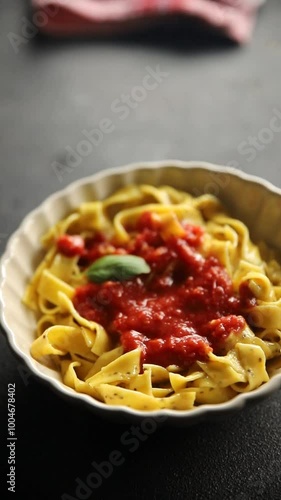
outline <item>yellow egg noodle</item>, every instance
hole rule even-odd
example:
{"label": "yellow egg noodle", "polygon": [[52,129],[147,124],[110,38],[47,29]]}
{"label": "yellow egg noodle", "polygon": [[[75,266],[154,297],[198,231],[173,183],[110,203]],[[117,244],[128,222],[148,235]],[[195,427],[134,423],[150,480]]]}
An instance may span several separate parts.
{"label": "yellow egg noodle", "polygon": [[[59,222],[44,235],[42,242],[47,250],[45,258],[35,272],[28,286],[23,300],[26,305],[37,313],[37,337],[31,347],[31,355],[38,361],[60,370],[63,382],[76,391],[87,394],[109,405],[121,405],[144,411],[161,409],[188,410],[203,404],[215,404],[228,401],[238,393],[251,391],[268,381],[274,368],[281,366],[281,268],[275,259],[263,260],[259,248],[251,242],[248,229],[243,223],[227,215],[216,197],[206,194],[195,198],[188,194],[166,186],[157,188],[149,185],[139,185],[121,189],[105,200],[84,203],[66,218]],[[87,282],[78,269],[78,257],[66,257],[58,252],[56,246],[56,238],[64,233],[79,234],[83,237],[102,231],[110,236],[115,235],[120,242],[126,242],[130,237],[126,229],[129,223],[134,223],[143,211],[152,211],[162,217],[174,213],[180,221],[184,220],[204,227],[203,252],[217,257],[227,270],[232,280],[235,293],[243,282],[247,282],[258,302],[251,314],[251,325],[247,324],[241,334],[232,334],[227,338],[225,354],[220,356],[210,353],[206,362],[195,361],[188,369],[181,370],[176,365],[165,367],[146,363],[140,370],[140,348],[123,354],[122,346],[113,346],[111,338],[102,326],[79,315],[71,302],[76,287]]]}

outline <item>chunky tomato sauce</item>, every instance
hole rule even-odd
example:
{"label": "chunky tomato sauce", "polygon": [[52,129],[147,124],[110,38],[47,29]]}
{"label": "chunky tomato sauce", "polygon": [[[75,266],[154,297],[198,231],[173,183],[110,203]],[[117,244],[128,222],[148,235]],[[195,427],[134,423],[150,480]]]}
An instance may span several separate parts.
{"label": "chunky tomato sauce", "polygon": [[[238,334],[245,326],[243,312],[255,305],[255,300],[248,289],[244,287],[239,295],[234,294],[231,280],[226,270],[214,256],[203,257],[200,252],[204,233],[201,227],[182,223],[180,236],[168,235],[157,216],[145,212],[140,218],[136,228],[132,229],[132,237],[129,243],[119,246],[99,235],[82,243],[81,240],[71,240],[72,236],[64,235],[62,242],[58,241],[58,250],[67,255],[80,255],[80,266],[86,267],[101,256],[108,254],[124,254],[129,253],[143,257],[151,267],[151,274],[142,275],[130,280],[121,282],[108,281],[101,284],[91,283],[78,287],[73,300],[75,308],[84,317],[102,324],[117,343],[121,342],[125,352],[140,347],[142,351],[142,361],[165,366],[174,364],[185,368],[196,360],[205,360],[210,352],[220,353],[230,333]],[[67,249],[66,238],[68,238],[71,251]]]}

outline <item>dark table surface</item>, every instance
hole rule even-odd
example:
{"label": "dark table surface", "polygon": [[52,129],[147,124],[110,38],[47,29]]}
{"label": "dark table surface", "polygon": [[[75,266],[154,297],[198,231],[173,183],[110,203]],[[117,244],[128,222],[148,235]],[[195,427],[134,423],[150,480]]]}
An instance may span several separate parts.
{"label": "dark table surface", "polygon": [[[252,42],[247,47],[237,47],[213,37],[200,35],[190,26],[175,23],[154,33],[102,41],[84,40],[66,41],[50,40],[26,30],[27,4],[19,0],[0,0],[1,56],[0,74],[1,190],[0,202],[1,216],[0,235],[2,252],[8,237],[25,215],[47,196],[78,178],[106,168],[134,161],[171,158],[205,160],[221,164],[230,164],[249,173],[257,174],[281,187],[280,166],[281,132],[268,133],[273,116],[281,112],[281,0],[270,0],[261,11]],[[0,452],[3,465],[1,479],[4,497],[34,500],[127,498],[139,500],[186,499],[217,499],[248,500],[281,498],[281,392],[220,422],[207,422],[185,429],[164,427],[138,441],[138,447],[124,445],[122,435],[134,432],[130,424],[114,424],[97,417],[88,411],[63,400],[27,372],[8,347],[5,336],[1,335],[0,365],[1,381],[1,434],[3,439]],[[65,160],[67,145],[75,149],[83,138],[83,130],[95,129],[103,118],[110,118],[115,126],[78,166],[58,176],[53,162]],[[7,445],[7,383],[16,384],[16,494],[7,492]],[[116,110],[116,100],[135,91],[135,87],[141,86],[149,67],[155,70],[158,64],[164,74],[162,81],[139,102],[122,112]],[[94,469],[92,463],[101,464],[109,459],[112,450],[119,450],[124,460],[92,491],[76,491],[78,477],[83,482]]]}

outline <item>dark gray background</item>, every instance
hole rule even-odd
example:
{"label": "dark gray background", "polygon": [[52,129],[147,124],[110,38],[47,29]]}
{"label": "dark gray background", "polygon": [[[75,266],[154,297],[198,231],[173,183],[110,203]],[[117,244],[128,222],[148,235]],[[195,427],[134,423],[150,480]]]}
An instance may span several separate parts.
{"label": "dark gray background", "polygon": [[[212,36],[204,36],[190,25],[176,22],[156,32],[106,41],[80,40],[64,41],[35,36],[26,43],[21,43],[16,54],[10,41],[12,34],[21,35],[25,25],[24,16],[30,16],[26,3],[19,0],[0,0],[0,117],[1,149],[0,242],[2,252],[8,236],[17,226],[25,215],[47,196],[76,179],[102,169],[135,161],[174,158],[189,160],[204,160],[222,164],[230,163],[247,172],[259,175],[281,187],[280,169],[281,133],[275,132],[269,141],[254,152],[255,159],[251,161],[245,145],[251,136],[269,137],[261,130],[269,127],[275,110],[281,111],[281,34],[281,0],[270,0],[261,11],[252,42],[244,47],[238,47]],[[277,499],[281,498],[281,395],[280,391],[263,402],[218,423],[204,423],[187,429],[159,428],[133,453],[119,441],[125,432],[131,432],[130,425],[119,425],[103,421],[87,411],[64,401],[32,377],[28,379],[21,363],[10,351],[3,334],[0,339],[1,411],[4,420],[1,424],[3,471],[1,481],[5,491],[5,476],[7,472],[6,427],[7,383],[16,383],[16,421],[18,438],[16,452],[16,498],[22,499],[24,494],[29,500],[62,499],[65,492],[75,498],[76,478],[84,480],[93,469],[90,462],[104,462],[115,448],[123,454],[125,461],[89,498],[94,499],[124,498],[140,500],[185,499],[196,500],[231,499],[236,500]],[[75,149],[83,137],[82,130],[96,128],[102,118],[111,118],[115,129],[76,167],[58,177],[53,169],[53,161],[65,161],[67,145]],[[143,83],[147,65],[154,69],[157,65],[169,75],[123,120],[111,108],[113,102]]]}

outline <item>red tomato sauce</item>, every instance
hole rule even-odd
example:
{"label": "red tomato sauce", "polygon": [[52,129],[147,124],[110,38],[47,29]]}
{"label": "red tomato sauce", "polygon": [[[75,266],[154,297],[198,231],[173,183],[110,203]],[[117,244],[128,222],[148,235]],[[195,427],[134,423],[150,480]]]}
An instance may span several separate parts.
{"label": "red tomato sauce", "polygon": [[239,334],[245,325],[245,312],[255,305],[255,300],[250,291],[243,286],[240,294],[234,294],[231,280],[226,270],[214,256],[203,257],[200,251],[204,235],[202,227],[182,223],[184,231],[179,237],[173,236],[163,237],[162,225],[152,214],[146,213],[141,216],[136,228],[132,232],[130,243],[119,246],[99,235],[95,238],[84,242],[83,250],[79,251],[81,266],[87,266],[102,255],[116,253],[129,253],[143,257],[151,267],[151,274],[142,275],[130,280],[121,282],[108,281],[101,284],[91,283],[77,287],[73,301],[76,309],[83,317],[97,322],[103,326],[117,343],[121,342],[125,352],[140,347],[142,352],[142,362],[157,364],[165,367],[172,364],[185,368],[197,360],[206,361],[209,352],[220,353],[230,333]]}

